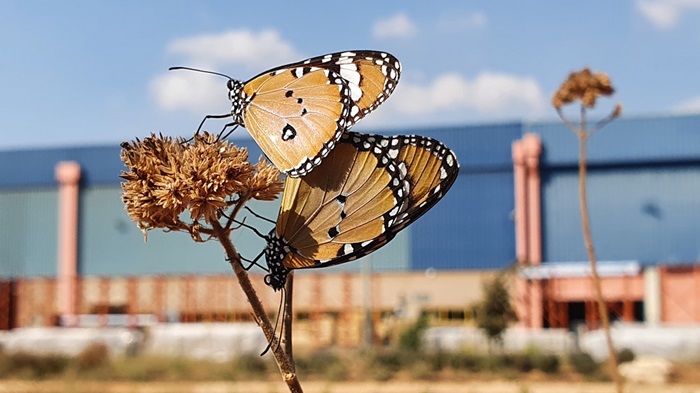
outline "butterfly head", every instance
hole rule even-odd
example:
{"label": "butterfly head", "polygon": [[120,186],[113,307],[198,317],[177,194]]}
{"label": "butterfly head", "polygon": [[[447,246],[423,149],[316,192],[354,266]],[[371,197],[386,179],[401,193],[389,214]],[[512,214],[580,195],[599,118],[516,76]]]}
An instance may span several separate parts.
{"label": "butterfly head", "polygon": [[284,266],[282,262],[286,255],[290,252],[289,247],[276,233],[276,229],[273,229],[267,237],[268,244],[265,249],[265,256],[269,272],[264,279],[265,284],[271,287],[276,291],[281,289],[285,286],[286,280],[290,270]]}
{"label": "butterfly head", "polygon": [[231,112],[233,117],[233,122],[244,126],[243,115],[247,106],[252,99],[253,98],[247,96],[243,89],[245,84],[239,80],[230,79],[227,83],[227,87],[229,90],[228,96],[232,106]]}

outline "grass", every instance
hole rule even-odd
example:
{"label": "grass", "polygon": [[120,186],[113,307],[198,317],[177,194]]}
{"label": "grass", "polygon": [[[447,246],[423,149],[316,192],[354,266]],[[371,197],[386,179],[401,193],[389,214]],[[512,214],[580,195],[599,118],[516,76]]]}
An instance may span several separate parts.
{"label": "grass", "polygon": [[[296,354],[297,372],[306,380],[340,381],[437,380],[464,380],[478,378],[515,380],[526,379],[528,375],[546,375],[548,379],[564,379],[572,375],[580,375],[589,380],[599,380],[607,378],[597,363],[586,354],[573,354],[564,359],[532,349],[519,353],[493,354],[466,352],[425,352],[384,348],[367,351],[338,349]],[[245,356],[229,362],[218,362],[177,358],[140,356],[130,357],[111,357],[106,347],[94,344],[73,358],[56,355],[37,355],[24,352],[8,354],[0,352],[0,379],[39,380],[53,378],[98,381],[172,382],[183,381],[275,381],[278,377],[275,364],[269,356],[262,357],[255,355]]]}

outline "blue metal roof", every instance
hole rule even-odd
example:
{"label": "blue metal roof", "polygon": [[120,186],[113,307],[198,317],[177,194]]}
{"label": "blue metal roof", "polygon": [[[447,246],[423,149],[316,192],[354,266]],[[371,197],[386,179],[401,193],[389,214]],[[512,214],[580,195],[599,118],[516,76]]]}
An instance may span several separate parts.
{"label": "blue metal roof", "polygon": [[[700,160],[700,116],[696,115],[688,116],[618,119],[604,127],[590,138],[588,144],[588,163],[592,166],[601,165],[605,166],[639,164],[649,165],[657,163],[680,162],[692,161],[696,162]],[[535,132],[541,137],[544,149],[540,164],[545,168],[564,166],[576,166],[578,158],[578,140],[561,121],[524,124],[524,132]]]}
{"label": "blue metal roof", "polygon": [[[56,164],[61,161],[77,161],[81,167],[81,185],[85,186],[111,184],[118,184],[122,179],[118,177],[122,170],[126,169],[120,158],[121,146],[115,145],[97,146],[67,147],[0,151],[0,189],[44,187],[56,187],[54,173]],[[250,161],[257,162],[257,157],[263,153],[250,137],[232,140],[238,146],[248,148]]]}

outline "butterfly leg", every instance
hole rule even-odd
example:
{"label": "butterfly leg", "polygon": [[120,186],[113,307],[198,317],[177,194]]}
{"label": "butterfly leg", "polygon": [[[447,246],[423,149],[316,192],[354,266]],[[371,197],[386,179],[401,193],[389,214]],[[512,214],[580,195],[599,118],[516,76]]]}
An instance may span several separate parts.
{"label": "butterfly leg", "polygon": [[232,220],[232,222],[238,224],[238,228],[234,228],[237,229],[241,227],[244,227],[251,230],[252,231],[258,236],[263,239],[267,239],[267,236],[266,236],[261,233],[254,227],[246,224],[245,220],[247,217],[242,220],[244,221],[239,221],[226,217]]}
{"label": "butterfly leg", "polygon": [[214,115],[206,115],[201,122],[197,129],[195,134],[198,135],[207,119],[219,119],[229,117],[232,115],[229,112],[228,114]]}
{"label": "butterfly leg", "polygon": [[251,269],[253,266],[257,266],[264,270],[264,271],[269,272],[268,268],[258,263],[258,261],[264,254],[264,249],[258,256],[252,260],[247,259],[243,257],[239,254],[239,257],[242,262],[246,262],[250,264],[247,266],[243,266],[243,263],[241,263],[243,269],[247,271]]}
{"label": "butterfly leg", "polygon": [[268,222],[274,224],[276,224],[276,221],[274,221],[258,214],[256,213],[251,209],[247,206],[245,206],[243,207],[247,210],[257,218]]}
{"label": "butterfly leg", "polygon": [[[224,125],[223,129],[219,132],[218,140],[222,140],[228,138],[235,130],[238,126],[238,124],[234,122],[232,122]],[[230,127],[231,127],[231,129],[227,131],[225,130]]]}

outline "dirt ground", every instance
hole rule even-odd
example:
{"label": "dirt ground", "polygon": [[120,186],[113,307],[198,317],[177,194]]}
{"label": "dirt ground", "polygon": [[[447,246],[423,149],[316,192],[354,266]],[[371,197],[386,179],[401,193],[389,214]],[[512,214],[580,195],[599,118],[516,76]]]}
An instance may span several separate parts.
{"label": "dirt ground", "polygon": [[[373,382],[367,383],[347,382],[324,382],[312,381],[303,384],[304,392],[311,393],[522,393],[614,393],[614,386],[610,383],[566,382],[519,382],[515,381],[503,382],[445,382],[431,381],[409,382]],[[90,392],[105,393],[284,393],[289,391],[283,383],[263,382],[208,382],[202,383],[179,382],[167,383],[159,382],[141,383],[109,382],[53,381],[30,382],[26,381],[0,381],[0,393],[86,393]],[[626,385],[626,393],[700,393],[700,384],[671,384],[662,386],[648,385]]]}

